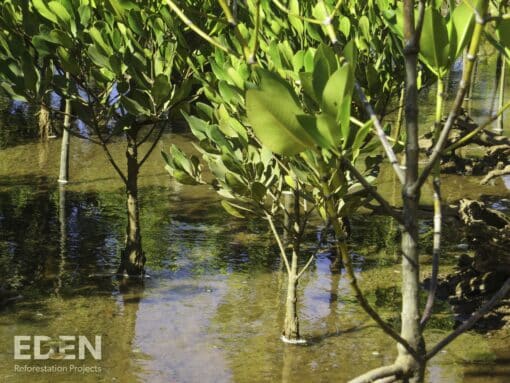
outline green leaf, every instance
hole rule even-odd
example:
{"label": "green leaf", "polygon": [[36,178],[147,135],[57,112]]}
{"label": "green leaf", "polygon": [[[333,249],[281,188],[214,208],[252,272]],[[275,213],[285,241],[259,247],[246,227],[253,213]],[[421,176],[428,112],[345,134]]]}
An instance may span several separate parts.
{"label": "green leaf", "polygon": [[74,45],[73,40],[64,32],[60,30],[56,29],[53,29],[49,34],[52,41],[63,46],[64,48],[68,49],[72,49]]}
{"label": "green leaf", "polygon": [[424,23],[420,41],[420,58],[435,74],[442,77],[448,69],[449,65],[449,49],[448,32],[445,19],[436,8],[429,6],[425,11]]}
{"label": "green leaf", "polygon": [[97,49],[95,45],[90,45],[87,50],[87,53],[90,58],[94,64],[95,64],[99,67],[105,67],[111,70],[111,65],[108,57],[106,56]]}
{"label": "green leaf", "polygon": [[363,126],[358,129],[357,133],[351,148],[353,151],[359,153],[363,144],[364,144],[366,138],[369,133],[370,133],[371,129],[371,120],[368,121],[370,122],[365,123]]}
{"label": "green leaf", "polygon": [[5,82],[0,82],[0,86],[7,94],[10,98],[14,100],[23,102],[27,102],[27,99],[22,95],[18,93],[13,89],[11,85]]}
{"label": "green leaf", "polygon": [[150,116],[150,111],[143,107],[139,102],[125,96],[121,96],[121,104],[125,107],[128,112],[129,113],[135,116],[144,115],[148,116],[149,114]]}
{"label": "green leaf", "polygon": [[496,33],[499,40],[499,43],[503,46],[508,50],[510,49],[510,19],[505,19],[507,20],[502,20],[497,24],[496,29]]}
{"label": "green leaf", "polygon": [[56,16],[46,5],[46,1],[44,0],[32,0],[32,4],[39,14],[48,20],[54,23],[58,23],[58,20]]}
{"label": "green leaf", "polygon": [[71,106],[73,113],[77,115],[79,119],[89,125],[93,123],[91,119],[92,118],[92,114],[90,108],[82,102],[80,100],[72,99],[71,102]]}
{"label": "green leaf", "polygon": [[200,119],[194,116],[189,115],[183,111],[182,112],[182,113],[185,119],[188,123],[191,130],[194,136],[200,141],[201,141],[207,138],[206,132],[209,128],[209,124],[203,120]]}
{"label": "green leaf", "polygon": [[266,195],[266,188],[262,183],[258,182],[253,182],[251,186],[251,190],[252,196],[255,201],[259,202],[263,201]]}
{"label": "green leaf", "polygon": [[350,63],[347,63],[333,73],[327,81],[322,94],[322,107],[325,113],[332,115],[336,121],[340,116],[342,111],[341,108],[343,100],[346,94],[350,94],[352,90],[353,82],[351,75],[352,72]]}
{"label": "green leaf", "polygon": [[246,106],[248,119],[251,124],[256,136],[260,139],[263,144],[276,153],[287,155],[291,155],[296,154],[314,145],[314,141],[302,127],[297,118],[298,115],[303,113],[299,105],[298,100],[290,85],[278,76],[266,70],[258,70],[261,80],[259,89],[249,89],[246,94]]}
{"label": "green leaf", "polygon": [[317,50],[314,57],[313,84],[314,91],[317,96],[322,95],[325,86],[331,74],[338,69],[338,62],[334,53],[331,48],[323,44],[322,43]]}
{"label": "green leaf", "polygon": [[305,94],[311,98],[318,104],[320,103],[320,96],[316,95],[313,85],[313,74],[311,73],[304,72],[300,72],[299,75],[301,83],[301,86]]}
{"label": "green leaf", "polygon": [[239,195],[244,196],[248,194],[249,192],[247,185],[240,179],[240,176],[230,171],[225,174],[225,184],[235,193]]}
{"label": "green leaf", "polygon": [[66,23],[69,23],[71,20],[71,16],[63,5],[58,1],[50,1],[48,4],[49,9],[61,20]]}
{"label": "green leaf", "polygon": [[372,37],[370,34],[370,23],[368,17],[367,18],[364,14],[363,16],[361,16],[358,22],[358,25],[364,37],[369,41],[373,38]]}
{"label": "green leaf", "polygon": [[340,31],[343,33],[346,38],[349,38],[351,27],[351,23],[349,18],[347,17],[342,17],[340,18],[339,27]]}
{"label": "green leaf", "polygon": [[21,59],[22,68],[24,79],[25,88],[30,90],[36,95],[38,87],[40,78],[39,74],[34,65],[34,58],[30,56],[29,52],[24,52],[24,53]]}
{"label": "green leaf", "polygon": [[109,2],[116,13],[120,16],[124,16],[125,12],[130,10],[132,9],[139,10],[139,9],[138,5],[133,2],[129,0],[109,0]]}
{"label": "green leaf", "polygon": [[229,85],[227,82],[222,80],[223,81],[219,81],[218,85],[218,89],[221,96],[225,102],[230,103],[238,103],[242,101],[242,98],[240,94],[237,89],[233,86]]}
{"label": "green leaf", "polygon": [[113,49],[106,43],[99,29],[95,27],[93,27],[89,29],[89,34],[91,38],[94,42],[96,46],[96,47],[100,49],[104,55],[109,56],[113,53]]}
{"label": "green leaf", "polygon": [[341,139],[341,132],[339,126],[335,121],[334,117],[324,113],[317,115],[304,115],[298,116],[300,123],[307,132],[314,140],[316,145],[322,148],[331,148],[337,146]]}
{"label": "green leaf", "polygon": [[[302,35],[304,30],[303,23],[298,17],[292,16],[289,15],[289,22],[299,35]],[[290,11],[290,14],[295,15],[300,15],[299,2],[298,0],[290,0],[288,4],[288,7]]]}
{"label": "green leaf", "polygon": [[349,93],[344,96],[341,107],[340,116],[340,124],[342,135],[344,139],[343,144],[343,149],[350,147],[354,138],[355,129],[351,129],[350,120],[352,95],[353,94]]}
{"label": "green leaf", "polygon": [[245,216],[240,213],[234,206],[234,205],[229,202],[225,200],[222,200],[221,203],[222,207],[224,208],[227,213],[235,217],[240,218],[245,218]]}
{"label": "green leaf", "polygon": [[159,107],[165,102],[169,100],[171,96],[171,92],[172,88],[168,76],[164,74],[161,74],[156,77],[151,92],[153,99],[154,97],[155,104]]}
{"label": "green leaf", "polygon": [[195,179],[185,172],[181,170],[177,169],[173,169],[168,165],[166,165],[165,168],[179,183],[186,185],[196,185],[198,184]]}
{"label": "green leaf", "polygon": [[74,56],[70,54],[68,50],[63,47],[58,47],[57,50],[58,56],[60,57],[62,64],[63,69],[67,72],[71,73],[72,74],[77,74],[81,71],[80,70],[79,66]]}
{"label": "green leaf", "polygon": [[474,13],[470,6],[465,3],[461,3],[453,10],[449,25],[450,31],[450,41],[452,52],[452,60],[458,57],[470,40],[474,26]]}
{"label": "green leaf", "polygon": [[396,10],[386,10],[382,12],[383,19],[393,33],[398,36],[402,41],[403,37],[403,8],[402,3],[398,2]]}

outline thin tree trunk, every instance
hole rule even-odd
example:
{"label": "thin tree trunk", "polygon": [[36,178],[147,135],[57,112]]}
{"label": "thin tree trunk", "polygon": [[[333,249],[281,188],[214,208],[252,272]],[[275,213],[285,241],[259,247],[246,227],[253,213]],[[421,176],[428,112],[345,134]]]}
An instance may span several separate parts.
{"label": "thin tree trunk", "polygon": [[297,270],[298,256],[296,250],[293,248],[290,271],[288,275],[288,281],[285,317],[283,334],[284,340],[292,342],[300,339],[299,326],[299,321],[297,311],[297,289],[298,285]]}
{"label": "thin tree trunk", "polygon": [[62,290],[66,264],[67,244],[67,225],[66,202],[66,192],[65,187],[62,183],[59,187],[59,208],[58,215],[59,213],[60,235],[60,256],[58,277],[57,281],[57,285],[55,289],[55,294],[58,296]]}
{"label": "thin tree trunk", "polygon": [[[402,249],[402,288],[401,337],[407,341],[409,345],[421,355],[425,353],[425,344],[421,333],[420,322],[419,291],[420,287],[419,272],[418,227],[419,190],[412,191],[412,187],[418,178],[418,162],[419,156],[418,133],[418,100],[417,77],[417,58],[419,50],[415,27],[414,12],[414,1],[406,0],[404,4],[404,32],[406,43],[405,55],[406,77],[406,102],[405,106],[406,128],[406,174],[403,192],[403,217],[404,221],[401,245]],[[399,344],[396,364],[403,366],[404,372],[413,372],[409,382],[422,382],[424,377],[424,363],[415,359],[403,346]]]}
{"label": "thin tree trunk", "polygon": [[119,268],[119,273],[126,273],[127,275],[138,276],[143,275],[144,271],[144,266],[146,259],[142,249],[141,231],[138,192],[138,173],[139,169],[138,158],[138,146],[136,140],[136,133],[129,132],[126,137],[128,143],[126,152],[127,162],[127,177],[126,184],[127,206],[127,221],[125,249],[122,254],[121,260],[121,264]]}
{"label": "thin tree trunk", "polygon": [[42,140],[46,140],[49,138],[51,131],[51,120],[50,111],[46,105],[41,105],[38,116],[39,135]]}
{"label": "thin tree trunk", "polygon": [[[504,105],[505,93],[505,80],[506,62],[506,58],[502,57],[501,69],[499,85],[499,91],[498,110],[502,109]],[[502,114],[498,117],[497,124],[497,131],[502,132],[504,128],[504,113],[500,113]]]}
{"label": "thin tree trunk", "polygon": [[70,116],[71,112],[71,104],[69,98],[65,102],[65,114],[63,126],[63,131],[61,147],[60,165],[60,169],[58,181],[59,183],[64,184],[68,182],[69,176],[69,155],[70,139],[70,135],[69,130],[71,126],[71,120]]}

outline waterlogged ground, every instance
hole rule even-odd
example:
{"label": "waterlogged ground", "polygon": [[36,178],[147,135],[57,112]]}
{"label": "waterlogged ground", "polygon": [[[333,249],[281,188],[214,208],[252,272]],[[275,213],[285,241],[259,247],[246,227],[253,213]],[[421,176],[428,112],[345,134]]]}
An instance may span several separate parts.
{"label": "waterlogged ground", "polygon": [[[279,339],[283,318],[282,305],[286,283],[275,245],[263,223],[235,221],[219,207],[214,192],[206,187],[190,188],[174,184],[166,174],[157,151],[144,166],[140,180],[143,243],[148,259],[148,277],[143,284],[121,284],[109,274],[115,271],[123,241],[125,224],[124,192],[118,179],[99,147],[72,139],[71,182],[63,191],[56,185],[60,144],[57,140],[41,143],[33,138],[33,112],[21,106],[1,104],[0,151],[0,284],[16,289],[23,298],[16,303],[0,310],[0,382],[120,382],[182,383],[207,382],[293,382],[343,382],[369,369],[392,362],[396,354],[395,346],[356,305],[350,292],[345,274],[331,274],[329,254],[326,248],[300,282],[301,331],[309,343],[305,346],[284,345]],[[391,220],[360,215],[353,220],[352,252],[362,286],[372,304],[376,306],[387,320],[398,327],[399,313],[398,227]],[[437,383],[505,383],[510,381],[509,335],[488,336],[472,332],[464,335],[433,360],[428,366],[427,381]],[[55,338],[62,335],[102,336],[102,359],[64,360],[57,354],[44,361],[15,361],[13,347],[14,335],[45,335]],[[508,205],[509,194],[501,179],[488,186],[478,186],[478,179],[449,176],[443,179],[444,197],[451,202],[461,197],[493,196],[494,206]],[[453,315],[445,303],[439,303],[426,338],[430,346],[454,327]],[[445,265],[451,270],[464,245],[463,233],[448,223]],[[424,219],[421,226],[423,238],[423,276],[430,274],[430,220]],[[490,82],[482,78],[481,87],[476,89],[473,113],[479,116],[488,113],[490,100],[482,97]],[[397,203],[400,192],[389,173],[380,184],[384,194]],[[172,142],[190,148],[186,137],[168,134],[158,149],[166,148]],[[48,373],[15,372],[16,364],[20,368],[40,366],[68,371]],[[112,149],[116,159],[123,164],[124,150],[121,142]],[[23,140],[10,127],[22,132]],[[87,368],[102,371],[82,373]],[[313,231],[309,235],[310,243],[316,235]]]}

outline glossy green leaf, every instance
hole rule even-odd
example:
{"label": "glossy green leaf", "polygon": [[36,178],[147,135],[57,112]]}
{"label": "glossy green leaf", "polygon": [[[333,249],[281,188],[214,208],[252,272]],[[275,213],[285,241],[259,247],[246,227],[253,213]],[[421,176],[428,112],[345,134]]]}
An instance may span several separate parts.
{"label": "glossy green leaf", "polygon": [[71,20],[71,16],[67,10],[61,2],[57,1],[51,1],[48,3],[48,7],[57,17],[59,19],[68,24]]}
{"label": "glossy green leaf", "polygon": [[105,56],[103,53],[99,52],[95,45],[91,45],[87,50],[87,53],[90,58],[94,64],[100,67],[105,67],[110,68],[110,64],[109,57]]}
{"label": "glossy green leaf", "polygon": [[261,141],[266,146],[276,153],[288,155],[296,154],[314,145],[314,141],[302,127],[297,118],[298,115],[303,113],[299,105],[299,102],[292,88],[282,79],[276,75],[265,70],[259,70],[258,72],[261,79],[259,89],[249,89],[246,94],[246,106],[248,119],[251,124],[255,134]]}
{"label": "glossy green leaf", "polygon": [[452,59],[457,58],[463,51],[463,50],[470,40],[474,26],[475,14],[469,5],[465,3],[461,3],[453,10],[449,25],[450,31],[450,38]]}
{"label": "glossy green leaf", "polygon": [[289,21],[298,34],[300,35],[302,34],[304,29],[302,20],[301,20],[297,17],[290,15],[300,15],[299,2],[298,0],[290,0],[288,5],[289,11],[290,9]]}
{"label": "glossy green leaf", "polygon": [[506,48],[507,51],[510,50],[510,19],[506,19],[508,20],[503,20],[499,21],[496,27],[496,31],[499,42],[502,46]]}
{"label": "glossy green leaf", "polygon": [[442,76],[449,66],[449,49],[448,32],[446,24],[446,20],[436,8],[428,6],[425,12],[424,22],[420,42],[420,58],[437,76]]}
{"label": "glossy green leaf", "polygon": [[55,23],[59,22],[56,16],[47,6],[47,1],[43,0],[32,0],[32,4],[39,14],[48,20],[54,23]]}
{"label": "glossy green leaf", "polygon": [[137,101],[131,98],[129,98],[125,96],[121,96],[121,104],[125,107],[128,112],[129,113],[136,116],[149,115],[150,115],[150,111],[149,111],[145,108]]}
{"label": "glossy green leaf", "polygon": [[340,18],[339,27],[340,30],[346,38],[349,38],[351,29],[351,23],[348,17],[342,17]]}
{"label": "glossy green leaf", "polygon": [[21,59],[22,68],[24,80],[25,88],[32,91],[35,95],[37,92],[38,86],[40,78],[39,74],[34,65],[34,58],[30,56],[28,52],[25,52]]}
{"label": "glossy green leaf", "polygon": [[259,202],[263,201],[266,195],[267,190],[265,186],[262,183],[258,182],[253,182],[251,186],[251,190],[252,196],[255,201]]}
{"label": "glossy green leaf", "polygon": [[161,74],[156,77],[151,92],[153,98],[156,105],[159,106],[163,103],[170,99],[172,89],[169,78],[165,74]]}
{"label": "glossy green leaf", "polygon": [[77,74],[81,71],[75,57],[66,49],[63,47],[58,47],[57,50],[58,55],[61,60],[62,66],[65,71],[70,73],[73,74]]}
{"label": "glossy green leaf", "polygon": [[370,34],[370,22],[367,16],[363,15],[359,18],[358,24],[359,28],[364,38],[370,41],[372,37]]}
{"label": "glossy green leaf", "polygon": [[56,29],[54,29],[49,33],[51,40],[61,45],[65,48],[68,49],[72,49],[74,45],[73,39],[70,37],[64,32],[60,30]]}
{"label": "glossy green leaf", "polygon": [[98,28],[94,27],[93,27],[89,29],[89,34],[99,51],[103,54],[107,56],[109,56],[113,53],[113,49],[106,42],[103,37],[101,32]]}
{"label": "glossy green leaf", "polygon": [[201,141],[207,138],[206,131],[208,130],[209,124],[203,120],[200,119],[194,116],[189,115],[183,111],[182,113],[190,128],[193,134],[197,139]]}
{"label": "glossy green leaf", "polygon": [[335,120],[339,118],[342,111],[341,108],[343,100],[346,94],[351,92],[353,83],[351,76],[352,71],[349,63],[347,63],[333,73],[329,78],[324,88],[321,99],[322,99],[322,107],[324,112],[332,116]]}
{"label": "glossy green leaf", "polygon": [[237,218],[245,218],[245,216],[239,212],[240,211],[236,208],[235,208],[233,204],[225,200],[222,200],[221,203],[222,207],[224,208],[227,213]]}

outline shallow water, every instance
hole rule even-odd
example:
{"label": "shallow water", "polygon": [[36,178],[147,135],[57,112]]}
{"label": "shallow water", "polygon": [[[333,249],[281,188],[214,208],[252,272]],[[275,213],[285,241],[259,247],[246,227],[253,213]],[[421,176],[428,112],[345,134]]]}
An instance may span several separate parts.
{"label": "shallow water", "polygon": [[[328,253],[323,253],[301,282],[301,330],[310,343],[305,347],[286,345],[279,341],[285,282],[271,238],[259,222],[250,222],[248,229],[218,208],[214,193],[204,187],[192,188],[175,185],[165,175],[158,157],[153,156],[141,176],[142,228],[150,278],[145,281],[145,287],[123,286],[106,274],[115,270],[124,233],[124,195],[114,173],[109,168],[99,148],[88,144],[74,145],[71,173],[74,180],[63,196],[55,185],[59,142],[51,141],[47,144],[32,142],[0,151],[0,269],[4,281],[19,288],[24,299],[0,312],[0,377],[7,382],[76,382],[114,381],[123,382],[319,382],[343,381],[365,370],[390,362],[395,356],[395,346],[355,305],[344,275],[330,274]],[[353,248],[362,283],[371,301],[382,309],[387,319],[398,322],[397,282],[399,275],[395,255],[395,225],[387,218],[376,218],[375,224],[366,225],[366,216],[354,220]],[[86,360],[75,365],[101,366],[101,374],[60,373],[44,374],[14,372],[13,335],[31,335],[103,335],[103,357],[102,361]],[[509,375],[506,343],[469,333],[433,361],[428,369],[431,382],[507,382]],[[429,338],[432,344],[454,324],[447,308],[440,307],[440,317],[432,323]],[[51,360],[28,365],[69,365],[69,361]],[[183,138],[167,135],[163,144]],[[60,198],[65,199],[65,211],[60,206]],[[120,143],[116,149],[120,158],[122,147]],[[504,191],[493,186],[494,194]]]}
{"label": "shallow water", "polygon": [[[241,222],[230,217],[220,208],[214,192],[206,187],[191,188],[175,184],[167,175],[156,152],[144,166],[140,180],[143,243],[148,259],[148,276],[143,286],[121,284],[109,274],[115,271],[123,241],[125,224],[124,194],[121,184],[98,146],[72,138],[71,183],[62,191],[56,186],[60,144],[56,139],[43,143],[31,138],[32,114],[14,113],[4,113],[0,157],[0,283],[17,288],[24,299],[0,311],[0,382],[239,382],[342,382],[367,370],[393,361],[396,354],[395,346],[356,305],[344,274],[332,274],[327,251],[322,252],[300,283],[301,332],[309,343],[305,346],[285,345],[279,339],[283,318],[282,305],[286,283],[274,243],[261,221]],[[351,247],[360,282],[369,299],[391,323],[398,325],[399,317],[397,227],[388,218],[360,216],[354,219]],[[473,332],[463,335],[428,365],[427,382],[503,383],[510,381],[510,352],[507,338],[495,338]],[[63,335],[103,336],[102,360],[66,361],[57,358],[47,361],[14,361],[13,340],[14,335],[46,335],[54,338]],[[508,191],[500,180],[491,185],[480,187],[477,179],[448,176],[443,180],[444,194],[449,202],[465,196],[493,195],[495,207],[508,207]],[[436,318],[430,322],[427,341],[430,346],[447,333],[455,323],[447,305],[438,302]],[[101,373],[26,373],[14,371],[15,365],[101,367]],[[451,268],[465,238],[455,227],[447,227],[446,266]],[[397,202],[400,193],[390,175],[379,182],[383,193]],[[431,273],[425,241],[431,222],[425,218],[420,229],[424,236],[423,277]],[[186,136],[167,134],[159,147],[165,149],[171,141],[190,149]],[[9,125],[28,127],[26,139],[20,140],[4,128]],[[114,157],[123,164],[124,149],[120,141],[113,149]]]}

